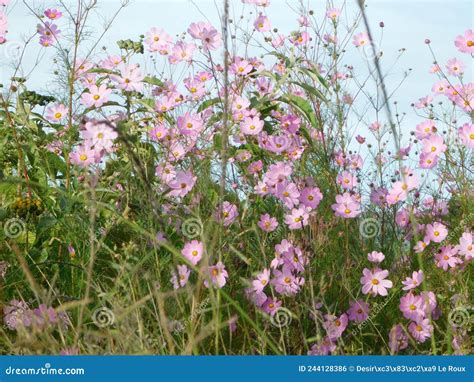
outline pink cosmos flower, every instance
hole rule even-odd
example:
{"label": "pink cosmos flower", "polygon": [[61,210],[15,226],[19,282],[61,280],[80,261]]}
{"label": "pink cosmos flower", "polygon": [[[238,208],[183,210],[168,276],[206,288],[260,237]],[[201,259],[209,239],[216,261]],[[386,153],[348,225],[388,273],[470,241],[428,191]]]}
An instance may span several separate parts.
{"label": "pink cosmos flower", "polygon": [[280,47],[283,46],[286,38],[286,36],[281,34],[273,38],[273,39],[271,42],[272,45],[275,49]]}
{"label": "pink cosmos flower", "polygon": [[276,218],[272,217],[268,214],[262,214],[258,223],[259,227],[266,232],[271,232],[275,230],[278,226],[278,222]]}
{"label": "pink cosmos flower", "polygon": [[155,174],[162,182],[167,183],[168,183],[176,177],[176,172],[174,167],[170,164],[166,164],[164,165],[165,166],[161,165],[156,166],[155,170]]}
{"label": "pink cosmos flower", "polygon": [[429,243],[428,243],[424,241],[418,241],[416,245],[414,247],[414,251],[417,253],[422,253]]}
{"label": "pink cosmos flower", "polygon": [[50,40],[54,40],[58,38],[61,32],[58,28],[56,24],[48,22],[43,23],[45,24],[38,24],[37,29],[37,31],[41,36]]}
{"label": "pink cosmos flower", "polygon": [[[248,61],[243,59],[239,57],[237,57],[233,63],[230,68],[231,73],[235,74],[237,76],[244,76],[251,72],[253,68],[253,67]],[[241,99],[243,103],[236,103],[238,104],[234,105],[238,107],[234,110],[237,112],[242,112],[248,108],[246,107],[251,106],[249,102],[247,106],[246,103],[243,99]]]}
{"label": "pink cosmos flower", "polygon": [[303,273],[308,262],[308,259],[299,247],[295,247],[291,246],[287,251],[281,254],[281,260],[283,260],[283,264],[288,267],[292,271],[298,273]]}
{"label": "pink cosmos flower", "polygon": [[359,47],[367,45],[370,41],[368,35],[364,32],[362,32],[353,36],[353,42],[354,46]]}
{"label": "pink cosmos flower", "polygon": [[308,211],[306,207],[305,208],[299,207],[301,208],[293,208],[290,213],[286,214],[285,217],[285,224],[287,224],[289,229],[291,230],[300,229],[308,225],[308,220],[309,216]]}
{"label": "pink cosmos flower", "polygon": [[441,249],[435,256],[436,266],[443,269],[445,272],[449,268],[453,268],[462,263],[462,260],[457,257],[456,256],[458,252],[458,248],[450,245],[441,248]]}
{"label": "pink cosmos flower", "polygon": [[430,320],[427,318],[423,319],[421,319],[415,322],[411,322],[408,327],[408,329],[410,333],[415,339],[416,340],[421,343],[425,342],[426,339],[430,337],[433,331],[433,327],[430,323]]}
{"label": "pink cosmos flower", "polygon": [[433,86],[431,90],[433,91],[433,93],[440,95],[445,94],[450,87],[450,85],[448,81],[444,79],[441,80],[436,82]]}
{"label": "pink cosmos flower", "polygon": [[174,289],[179,289],[180,287],[184,287],[187,283],[190,275],[190,271],[186,265],[178,265],[177,268],[178,272],[172,274],[171,280]]}
{"label": "pink cosmos flower", "polygon": [[203,243],[197,240],[192,240],[191,242],[187,242],[184,246],[181,252],[184,257],[190,261],[193,265],[197,265],[197,264],[201,259],[203,255],[204,252],[204,248]]}
{"label": "pink cosmos flower", "polygon": [[344,313],[339,317],[329,314],[325,315],[325,321],[322,326],[325,328],[328,338],[335,340],[340,337],[346,328],[348,323],[348,318],[346,313]]}
{"label": "pink cosmos flower", "polygon": [[465,67],[464,63],[460,61],[455,58],[451,58],[453,59],[448,60],[446,66],[448,73],[449,74],[453,76],[459,77],[460,76],[464,73],[464,69]]}
{"label": "pink cosmos flower", "polygon": [[342,11],[338,8],[336,8],[332,7],[334,8],[329,8],[326,12],[326,17],[330,19],[336,21],[339,16],[341,12]]}
{"label": "pink cosmos flower", "polygon": [[416,138],[421,140],[427,138],[431,135],[435,133],[436,133],[437,129],[435,123],[435,121],[431,120],[426,120],[416,126],[415,134]]}
{"label": "pink cosmos flower", "polygon": [[274,286],[277,293],[285,295],[295,295],[300,289],[300,288],[304,283],[304,278],[295,277],[289,267],[283,266],[282,270],[274,270],[274,278],[271,282]]}
{"label": "pink cosmos flower", "polygon": [[298,32],[293,32],[290,37],[290,41],[293,45],[298,46],[303,46],[308,43],[309,39],[310,41],[310,36],[308,32],[304,31],[303,32],[297,31]]}
{"label": "pink cosmos flower", "polygon": [[336,203],[331,206],[334,211],[336,215],[345,218],[353,218],[357,216],[361,213],[359,201],[353,196],[348,193],[344,193],[343,195],[336,195]]}
{"label": "pink cosmos flower", "polygon": [[474,53],[474,32],[470,29],[469,29],[464,32],[464,35],[458,35],[455,40],[455,45],[458,49],[461,52],[470,54]]}
{"label": "pink cosmos flower", "polygon": [[416,321],[416,320],[424,318],[425,314],[424,309],[424,299],[420,296],[416,296],[411,293],[409,293],[401,298],[399,307],[405,318],[410,319]]}
{"label": "pink cosmos flower", "polygon": [[464,232],[460,238],[459,240],[459,244],[458,248],[461,255],[465,256],[465,259],[468,261],[474,258],[473,234],[470,232]]}
{"label": "pink cosmos flower", "polygon": [[418,187],[419,182],[418,177],[413,174],[410,170],[406,169],[404,175],[403,180],[393,183],[392,188],[388,193],[387,198],[387,204],[392,205],[398,203],[398,202],[406,200],[408,196],[408,193]]}
{"label": "pink cosmos flower", "polygon": [[87,122],[84,129],[81,133],[85,141],[86,145],[93,147],[97,150],[105,150],[111,153],[114,140],[118,137],[118,134],[112,126],[108,124],[103,122],[99,123]]}
{"label": "pink cosmos flower", "polygon": [[280,200],[282,200],[286,207],[290,209],[298,205],[299,201],[300,194],[295,184],[291,182],[284,182],[279,184],[278,183],[276,190],[276,194]]}
{"label": "pink cosmos flower", "polygon": [[154,141],[161,141],[165,139],[168,135],[168,130],[164,125],[160,124],[158,125],[157,125],[152,129],[148,132],[149,137]]}
{"label": "pink cosmos flower", "polygon": [[358,183],[357,178],[347,171],[344,171],[338,175],[337,178],[337,183],[343,188],[347,190],[348,190],[352,189],[358,185]]}
{"label": "pink cosmos flower", "polygon": [[310,23],[308,17],[304,15],[302,15],[298,18],[298,22],[300,26],[301,27],[309,27]]}
{"label": "pink cosmos flower", "polygon": [[255,29],[260,32],[266,32],[270,31],[271,27],[271,25],[270,21],[267,16],[261,15],[255,20],[254,25]]}
{"label": "pink cosmos flower", "polygon": [[77,58],[75,62],[74,69],[75,67],[75,72],[78,77],[86,73],[91,69],[92,69],[94,65],[86,59],[82,58]]}
{"label": "pink cosmos flower", "polygon": [[77,165],[81,167],[86,167],[94,163],[98,163],[100,160],[100,153],[86,145],[83,145],[76,148],[70,155],[70,159],[71,163]]}
{"label": "pink cosmos flower", "polygon": [[222,218],[224,227],[227,227],[231,225],[235,220],[238,215],[238,209],[236,205],[231,203],[227,201],[224,201],[223,205],[218,208],[215,215],[216,220],[220,221]]}
{"label": "pink cosmos flower", "polygon": [[52,20],[54,20],[58,19],[62,17],[62,13],[59,10],[55,9],[47,9],[44,11],[44,15],[48,18]]}
{"label": "pink cosmos flower", "polygon": [[301,191],[299,200],[304,206],[308,208],[313,209],[317,208],[323,198],[323,196],[319,188],[317,187],[306,187]]}
{"label": "pink cosmos flower", "polygon": [[120,64],[120,76],[112,75],[111,77],[117,84],[118,88],[127,91],[133,91],[140,92],[143,88],[143,82],[144,76],[139,69],[138,65],[128,65]]}
{"label": "pink cosmos flower", "polygon": [[368,317],[369,313],[369,306],[365,301],[361,300],[356,300],[358,301],[353,301],[350,303],[350,307],[348,311],[347,310],[349,320],[357,322],[361,322],[365,321]]}
{"label": "pink cosmos flower", "polygon": [[192,114],[187,112],[182,116],[177,117],[177,125],[180,131],[184,135],[196,135],[200,133],[203,127],[203,121],[201,117],[197,114]]}
{"label": "pink cosmos flower", "polygon": [[107,85],[104,84],[99,87],[95,85],[89,86],[89,92],[84,92],[81,97],[82,104],[88,107],[93,107],[98,108],[108,101],[108,96],[111,94],[112,90],[107,88]]}
{"label": "pink cosmos flower", "polygon": [[381,252],[373,251],[368,254],[368,260],[373,263],[375,263],[377,264],[382,262],[385,258],[384,254]]}
{"label": "pink cosmos flower", "polygon": [[469,123],[465,123],[460,129],[459,127],[458,133],[461,140],[466,147],[470,149],[474,149],[474,124]]}
{"label": "pink cosmos flower", "polygon": [[311,349],[308,353],[308,355],[324,356],[329,355],[329,354],[334,352],[337,348],[335,340],[330,338],[326,336],[321,343],[314,344],[311,348]]}
{"label": "pink cosmos flower", "polygon": [[263,311],[268,314],[272,316],[274,316],[277,311],[278,311],[282,304],[282,302],[275,298],[268,297],[265,301],[262,306]]}
{"label": "pink cosmos flower", "polygon": [[435,167],[438,163],[438,158],[439,158],[436,154],[430,153],[421,153],[420,156],[419,164],[421,168],[426,169],[430,169]]}
{"label": "pink cosmos flower", "polygon": [[421,98],[414,104],[414,106],[415,108],[420,109],[428,107],[432,103],[433,99],[431,96],[426,96]]}
{"label": "pink cosmos flower", "polygon": [[179,41],[174,45],[172,50],[172,54],[169,58],[170,63],[174,63],[183,61],[190,62],[192,61],[193,54],[196,48],[196,45],[191,43],[186,43],[182,41]]}
{"label": "pink cosmos flower", "polygon": [[243,134],[250,135],[255,135],[259,134],[262,130],[264,125],[264,122],[257,116],[253,117],[246,117],[240,125],[240,130]]}
{"label": "pink cosmos flower", "polygon": [[57,123],[61,122],[64,118],[66,118],[68,114],[68,110],[65,105],[56,103],[48,108],[46,114],[46,119],[51,122]]}
{"label": "pink cosmos flower", "polygon": [[[226,283],[227,277],[228,279],[228,274],[223,263],[219,261],[217,264],[208,268],[208,272],[209,278],[212,284],[218,288],[222,288]],[[208,288],[209,286],[209,281],[206,279],[204,282],[205,287]]]}
{"label": "pink cosmos flower", "polygon": [[444,141],[443,137],[434,134],[426,138],[422,141],[423,146],[422,151],[425,153],[430,153],[438,155],[446,151],[447,147],[444,143]]}
{"label": "pink cosmos flower", "polygon": [[111,70],[117,67],[123,62],[123,58],[121,56],[117,55],[110,55],[100,63],[100,67]]}
{"label": "pink cosmos flower", "polygon": [[190,35],[195,39],[201,40],[204,49],[209,50],[215,50],[221,46],[222,42],[221,35],[217,31],[210,23],[202,22],[192,23],[187,30]]}
{"label": "pink cosmos flower", "polygon": [[402,326],[403,325],[397,324],[390,330],[389,337],[389,346],[392,353],[395,353],[408,347],[408,337],[405,332]]}
{"label": "pink cosmos flower", "polygon": [[363,273],[363,277],[361,277],[360,281],[362,285],[362,294],[370,294],[374,297],[378,295],[385,296],[388,294],[386,289],[392,288],[393,284],[390,280],[385,280],[389,273],[388,270],[384,270],[376,269],[372,271],[364,267]]}
{"label": "pink cosmos flower", "polygon": [[428,224],[426,227],[426,235],[424,239],[425,242],[429,242],[432,241],[436,243],[440,243],[441,242],[446,238],[448,234],[448,230],[447,229],[443,224],[438,222],[434,222],[433,224]]}
{"label": "pink cosmos flower", "polygon": [[157,28],[153,27],[146,33],[146,37],[144,41],[148,46],[149,52],[162,52],[167,51],[172,40],[171,36],[162,29]]}
{"label": "pink cosmos flower", "polygon": [[190,171],[181,171],[177,173],[175,178],[167,183],[171,190],[168,195],[175,197],[183,197],[187,195],[192,189],[198,177],[192,175],[194,174]]}
{"label": "pink cosmos flower", "polygon": [[422,270],[418,270],[420,271],[414,271],[412,274],[412,278],[408,277],[401,283],[405,286],[401,289],[406,290],[410,290],[415,288],[419,286],[422,282],[424,278],[424,275]]}
{"label": "pink cosmos flower", "polygon": [[379,206],[385,205],[386,201],[386,197],[388,193],[388,192],[385,188],[379,187],[378,188],[374,188],[372,189],[370,198],[372,202],[373,203]]}
{"label": "pink cosmos flower", "polygon": [[270,272],[268,269],[264,269],[262,273],[260,273],[257,277],[257,279],[252,282],[253,288],[256,293],[261,293],[266,286],[267,286],[270,280]]}

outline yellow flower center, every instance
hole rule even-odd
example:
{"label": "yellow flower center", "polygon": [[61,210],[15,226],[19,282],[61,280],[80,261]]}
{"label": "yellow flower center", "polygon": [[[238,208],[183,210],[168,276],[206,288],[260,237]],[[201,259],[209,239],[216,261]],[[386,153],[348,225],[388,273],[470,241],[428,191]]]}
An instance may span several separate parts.
{"label": "yellow flower center", "polygon": [[288,277],[285,277],[284,281],[287,285],[288,284],[291,282],[291,279]]}
{"label": "yellow flower center", "polygon": [[62,117],[62,113],[58,112],[54,114],[55,119],[60,119]]}
{"label": "yellow flower center", "polygon": [[87,155],[83,154],[81,154],[79,158],[81,161],[86,161],[88,159]]}
{"label": "yellow flower center", "polygon": [[349,209],[345,209],[344,213],[345,211],[345,214],[350,214],[351,212],[351,210]]}
{"label": "yellow flower center", "polygon": [[94,95],[93,98],[95,100],[99,100],[100,99],[100,95]]}
{"label": "yellow flower center", "polygon": [[379,284],[379,280],[374,278],[373,280],[372,278],[372,284],[374,285],[378,285]]}
{"label": "yellow flower center", "polygon": [[416,310],[416,306],[413,304],[412,303],[409,307],[409,309],[413,311],[414,310]]}
{"label": "yellow flower center", "polygon": [[193,250],[195,251],[191,251],[193,252],[191,253],[193,256],[197,256],[198,255],[198,251],[197,250]]}

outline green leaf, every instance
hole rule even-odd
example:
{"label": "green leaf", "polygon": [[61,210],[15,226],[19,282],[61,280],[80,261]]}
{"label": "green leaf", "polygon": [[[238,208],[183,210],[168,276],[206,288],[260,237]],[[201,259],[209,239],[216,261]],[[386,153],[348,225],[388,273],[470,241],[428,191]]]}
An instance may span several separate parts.
{"label": "green leaf", "polygon": [[309,102],[301,97],[291,94],[284,94],[280,99],[281,101],[286,103],[293,107],[302,113],[305,118],[306,118],[313,128],[318,128],[319,126],[315,115],[311,106]]}
{"label": "green leaf", "polygon": [[199,113],[214,105],[219,103],[222,100],[218,97],[211,99],[205,101],[201,103],[197,109],[198,114]]}
{"label": "green leaf", "polygon": [[161,87],[165,85],[164,84],[161,80],[154,76],[146,76],[143,80],[143,82],[153,85]]}
{"label": "green leaf", "polygon": [[312,86],[305,83],[293,81],[290,81],[290,83],[297,85],[304,89],[311,94],[312,94],[319,99],[320,99],[325,102],[328,102],[326,98],[324,96],[319,90]]}

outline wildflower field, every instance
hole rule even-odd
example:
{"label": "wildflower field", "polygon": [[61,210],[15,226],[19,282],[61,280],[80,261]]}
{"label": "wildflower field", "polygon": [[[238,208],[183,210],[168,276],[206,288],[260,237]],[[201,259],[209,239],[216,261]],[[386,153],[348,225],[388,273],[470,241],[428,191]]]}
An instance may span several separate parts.
{"label": "wildflower field", "polygon": [[[211,22],[198,0],[181,3],[192,8],[193,22],[180,25],[180,34],[166,31],[181,20],[169,11],[169,25],[140,24],[141,32],[113,42],[107,36],[120,16],[133,11],[134,1],[108,1],[114,13],[103,15],[101,0],[53,1],[0,0],[0,315],[0,354],[31,354],[390,355],[472,354],[474,225],[474,89],[472,63],[474,40],[472,25],[458,25],[447,46],[416,32],[412,37],[419,51],[428,52],[430,59],[403,64],[404,49],[389,53],[384,48],[384,30],[409,27],[389,24],[370,16],[378,2],[353,0],[341,1],[216,0],[212,5],[216,16]],[[409,102],[398,102],[397,92],[414,81],[410,67],[420,67],[432,77],[429,87],[414,87]],[[10,14],[21,9],[28,23],[11,22]],[[283,25],[270,16],[274,6],[286,15]],[[127,36],[127,22],[120,25],[121,36]],[[438,51],[451,58],[438,62]],[[36,67],[47,64],[46,74]],[[165,1],[159,12],[168,13]]]}

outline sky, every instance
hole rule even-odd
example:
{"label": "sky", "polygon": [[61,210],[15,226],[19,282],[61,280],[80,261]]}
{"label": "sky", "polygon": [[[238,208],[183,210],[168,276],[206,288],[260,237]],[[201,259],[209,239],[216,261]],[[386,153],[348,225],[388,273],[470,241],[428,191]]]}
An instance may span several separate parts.
{"label": "sky", "polygon": [[[410,104],[428,93],[434,81],[434,76],[427,71],[433,62],[431,54],[424,43],[425,38],[430,38],[439,63],[443,64],[452,57],[462,59],[466,63],[465,82],[472,82],[473,72],[469,56],[458,53],[453,43],[454,38],[473,26],[473,1],[451,0],[432,1],[428,0],[368,0],[367,13],[375,35],[380,36],[379,21],[385,22],[381,48],[384,52],[382,63],[384,70],[388,69],[402,47],[406,50],[395,67],[391,71],[386,83],[389,89],[395,88],[408,68],[412,68],[410,75],[397,92],[393,100],[398,102],[401,111],[405,111],[409,114],[407,124],[412,128],[417,121],[410,108]],[[220,0],[130,0],[130,4],[121,12],[99,45],[111,47],[111,52],[118,53],[114,49],[115,41],[128,38],[135,39],[154,26],[162,28],[172,35],[182,32],[192,22],[206,19],[215,25],[219,26],[219,16]],[[37,21],[21,0],[12,0],[7,10],[9,21],[9,41],[0,47],[0,82],[5,81],[11,74],[8,63],[17,56],[18,47],[30,36],[34,34]],[[24,75],[35,69],[28,82],[29,87],[37,90],[48,89],[53,68],[52,61],[53,51],[41,49],[35,37],[29,46],[23,62]],[[299,0],[270,0],[270,6],[264,10],[271,20],[273,27],[277,27],[283,33],[297,29],[297,19],[299,15],[296,10]],[[96,35],[101,32],[104,21],[112,16],[120,4],[120,0],[98,0],[100,11],[91,18],[90,32]],[[231,18],[244,12],[251,21],[255,16],[255,7],[248,5],[243,5],[240,0],[231,0]],[[363,67],[365,64],[356,48],[349,44],[347,54],[347,61]],[[317,15],[324,15],[326,2],[321,0],[303,0]],[[54,1],[27,0],[28,5],[35,9],[43,9],[57,5]],[[356,0],[346,0],[346,11],[348,15],[357,11]],[[342,2],[333,1],[336,6]],[[76,2],[64,1],[71,4]],[[358,30],[363,30],[361,25]]]}

